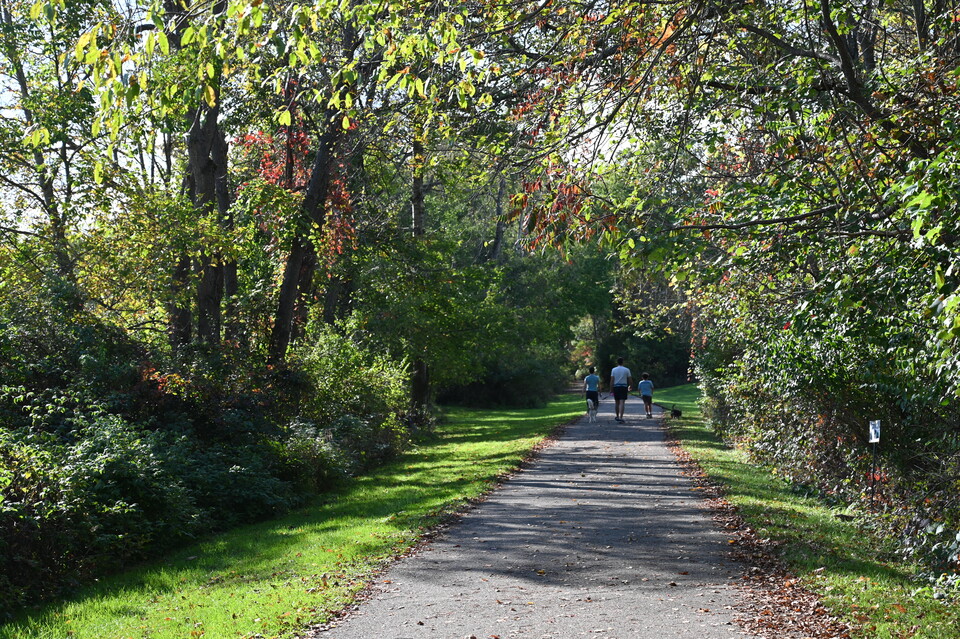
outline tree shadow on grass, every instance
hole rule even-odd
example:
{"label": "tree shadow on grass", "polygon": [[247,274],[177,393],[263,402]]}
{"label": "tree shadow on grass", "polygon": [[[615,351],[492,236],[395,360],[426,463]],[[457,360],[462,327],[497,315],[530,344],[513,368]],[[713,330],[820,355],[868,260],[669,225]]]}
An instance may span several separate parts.
{"label": "tree shadow on grass", "polygon": [[[383,560],[413,545],[423,527],[434,525],[488,488],[500,475],[518,465],[526,453],[522,443],[510,450],[480,452],[469,444],[519,442],[539,437],[565,416],[537,416],[520,419],[511,411],[498,411],[478,423],[458,424],[447,432],[365,476],[348,481],[334,492],[322,495],[311,506],[270,521],[248,525],[179,550],[78,590],[73,597],[23,612],[7,628],[23,624],[34,627],[66,617],[68,611],[85,602],[114,615],[132,617],[144,614],[143,607],[129,601],[149,602],[164,598],[173,599],[182,590],[226,588],[238,584],[265,589],[285,580],[299,580],[304,588],[315,587],[346,574],[346,580],[364,573]],[[466,446],[455,458],[469,457],[469,463],[450,461],[453,449]],[[327,545],[308,554],[304,548]],[[0,637],[20,635],[8,635],[0,625]]]}

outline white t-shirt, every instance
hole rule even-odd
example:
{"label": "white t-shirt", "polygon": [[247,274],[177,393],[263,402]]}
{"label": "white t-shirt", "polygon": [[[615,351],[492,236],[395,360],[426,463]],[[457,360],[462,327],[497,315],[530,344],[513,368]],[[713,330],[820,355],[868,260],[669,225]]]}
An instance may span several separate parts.
{"label": "white t-shirt", "polygon": [[628,386],[628,378],[632,377],[630,370],[622,365],[618,365],[612,369],[611,374],[614,386]]}

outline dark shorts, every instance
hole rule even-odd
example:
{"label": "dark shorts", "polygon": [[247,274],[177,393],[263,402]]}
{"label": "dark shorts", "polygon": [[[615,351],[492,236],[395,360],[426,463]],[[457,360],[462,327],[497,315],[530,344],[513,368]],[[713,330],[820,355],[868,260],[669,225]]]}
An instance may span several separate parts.
{"label": "dark shorts", "polygon": [[614,386],[613,388],[614,400],[626,400],[628,396],[628,386]]}
{"label": "dark shorts", "polygon": [[599,404],[599,391],[591,391],[587,390],[589,391],[585,391],[585,396],[587,400],[591,400],[595,402],[595,404]]}
{"label": "dark shorts", "polygon": [[649,404],[652,403],[652,395],[642,395],[641,397],[645,404]]}

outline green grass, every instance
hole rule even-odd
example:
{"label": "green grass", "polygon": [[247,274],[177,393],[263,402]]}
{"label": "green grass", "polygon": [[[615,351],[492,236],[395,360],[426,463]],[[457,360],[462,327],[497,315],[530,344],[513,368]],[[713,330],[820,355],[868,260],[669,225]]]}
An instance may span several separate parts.
{"label": "green grass", "polygon": [[241,528],[79,591],[73,599],[41,608],[0,627],[0,639],[56,638],[103,639],[123,638],[178,639],[193,637],[285,637],[310,624],[323,623],[352,599],[384,562],[410,549],[427,529],[489,490],[498,477],[516,468],[536,445],[557,426],[583,415],[580,395],[567,395],[540,410],[449,410],[447,423],[438,429],[439,436],[373,473],[357,479],[322,502],[281,519]]}
{"label": "green grass", "polygon": [[858,628],[854,636],[875,639],[913,637],[960,638],[960,621],[957,609],[934,599],[931,591],[915,580],[916,567],[900,560],[893,543],[872,534],[854,521],[844,521],[837,517],[838,510],[799,492],[769,471],[749,463],[744,454],[728,447],[706,426],[697,406],[699,392],[693,384],[656,391],[655,401],[668,409],[675,403],[683,412],[683,418],[674,422],[674,431],[684,447],[714,481],[723,484],[726,498],[738,508],[741,515],[760,537],[782,542],[780,551],[786,564],[808,589],[820,594],[826,606],[835,614]]}

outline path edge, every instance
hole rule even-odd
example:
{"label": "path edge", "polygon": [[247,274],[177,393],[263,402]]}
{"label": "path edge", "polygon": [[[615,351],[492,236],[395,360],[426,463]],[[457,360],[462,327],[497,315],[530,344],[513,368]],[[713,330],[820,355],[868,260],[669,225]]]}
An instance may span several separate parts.
{"label": "path edge", "polygon": [[347,621],[351,615],[357,612],[362,604],[377,594],[383,584],[379,579],[388,569],[398,562],[418,555],[426,549],[449,528],[457,523],[465,515],[474,510],[507,482],[539,459],[544,450],[555,445],[568,429],[583,419],[582,415],[554,426],[541,440],[531,448],[515,467],[492,478],[483,493],[467,501],[454,504],[450,511],[442,514],[437,522],[414,531],[416,541],[405,550],[382,560],[370,571],[357,580],[363,580],[364,584],[341,609],[324,611],[331,617],[326,621],[321,623],[308,625],[293,635],[294,639],[322,639],[324,633]]}
{"label": "path edge", "polygon": [[739,513],[739,509],[726,499],[724,485],[711,478],[683,446],[669,420],[662,417],[661,426],[665,443],[674,455],[683,475],[689,478],[695,485],[695,489],[711,512],[715,527],[731,537],[729,555],[744,571],[734,586],[740,597],[740,603],[735,608],[734,622],[746,631],[757,637],[819,639],[849,639],[856,629],[828,612],[819,595],[803,587],[776,554],[777,543],[759,537]]}

